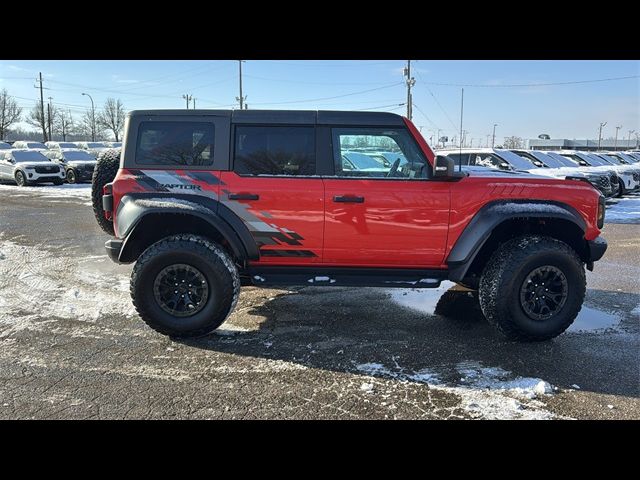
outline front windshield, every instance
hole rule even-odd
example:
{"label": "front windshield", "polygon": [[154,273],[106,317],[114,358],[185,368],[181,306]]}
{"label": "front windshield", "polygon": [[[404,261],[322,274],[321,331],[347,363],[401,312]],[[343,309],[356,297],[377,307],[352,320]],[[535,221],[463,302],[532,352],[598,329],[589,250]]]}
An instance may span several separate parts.
{"label": "front windshield", "polygon": [[27,142],[27,148],[43,149],[47,149],[46,145],[42,144],[44,143],[36,142]]}
{"label": "front windshield", "polygon": [[106,146],[104,143],[98,142],[88,142],[87,144],[87,148],[106,148]]}
{"label": "front windshield", "polygon": [[87,161],[93,161],[97,159],[87,151],[77,150],[79,151],[71,151],[63,152],[64,160],[76,161],[80,160]]}
{"label": "front windshield", "polygon": [[60,142],[57,144],[59,148],[77,148],[76,144],[69,142]]}
{"label": "front windshield", "polygon": [[38,161],[47,162],[50,160],[39,152],[35,151],[14,151],[13,156],[16,162]]}
{"label": "front windshield", "polygon": [[10,149],[12,148],[11,145],[4,142],[0,142],[0,149]]}
{"label": "front windshield", "polygon": [[578,165],[576,162],[564,156],[554,152],[547,152],[547,155],[555,160],[563,166],[566,167],[577,167]]}
{"label": "front windshield", "polygon": [[610,163],[612,163],[616,165],[623,165],[624,163],[617,157],[613,155],[605,154],[601,154],[603,155],[598,155],[598,157],[603,158]]}
{"label": "front windshield", "polygon": [[562,168],[566,166],[561,162],[555,158],[545,152],[539,152],[537,151],[532,153],[535,157],[546,165],[551,168]]}
{"label": "front windshield", "polygon": [[600,166],[611,166],[613,162],[610,162],[602,158],[595,154],[586,154],[587,160],[591,165]]}
{"label": "front windshield", "polygon": [[530,161],[508,150],[495,149],[495,151],[498,156],[510,164],[518,169],[526,170],[530,170],[537,167]]}

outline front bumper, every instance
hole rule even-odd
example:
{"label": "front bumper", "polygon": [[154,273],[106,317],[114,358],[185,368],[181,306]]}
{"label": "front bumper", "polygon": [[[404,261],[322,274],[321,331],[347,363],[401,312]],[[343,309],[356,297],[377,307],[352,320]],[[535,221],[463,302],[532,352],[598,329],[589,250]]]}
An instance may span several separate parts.
{"label": "front bumper", "polygon": [[594,262],[600,260],[606,251],[608,245],[605,239],[599,236],[594,239],[587,242],[589,258],[589,262]]}
{"label": "front bumper", "polygon": [[77,182],[92,181],[93,171],[93,169],[70,168],[66,170],[73,170],[76,175]]}
{"label": "front bumper", "polygon": [[52,182],[60,180],[64,180],[65,176],[63,171],[52,173],[39,173],[27,170],[26,172],[26,178],[28,182],[38,183],[43,182]]}
{"label": "front bumper", "polygon": [[122,249],[123,241],[116,239],[112,239],[105,242],[105,248],[109,257],[110,257],[113,262],[119,263],[119,259],[120,253]]}

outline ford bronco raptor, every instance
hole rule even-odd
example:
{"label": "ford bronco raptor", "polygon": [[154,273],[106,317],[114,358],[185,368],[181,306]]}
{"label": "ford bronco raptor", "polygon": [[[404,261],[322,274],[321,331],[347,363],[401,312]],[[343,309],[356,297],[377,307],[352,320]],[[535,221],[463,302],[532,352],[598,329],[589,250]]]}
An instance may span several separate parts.
{"label": "ford bronco raptor", "polygon": [[172,337],[204,336],[221,325],[234,308],[242,285],[269,286],[355,286],[431,288],[448,279],[476,291],[484,317],[509,338],[526,341],[549,340],[565,331],[579,312],[585,296],[585,265],[590,271],[606,250],[607,243],[599,236],[604,220],[605,198],[583,178],[558,179],[523,173],[478,168],[462,169],[451,158],[435,155],[411,121],[401,116],[383,112],[152,110],[131,112],[126,122],[122,154],[113,149],[100,154],[93,178],[94,211],[103,230],[116,237],[105,242],[107,253],[115,262],[134,263],[130,289],[135,308],[149,327]]}

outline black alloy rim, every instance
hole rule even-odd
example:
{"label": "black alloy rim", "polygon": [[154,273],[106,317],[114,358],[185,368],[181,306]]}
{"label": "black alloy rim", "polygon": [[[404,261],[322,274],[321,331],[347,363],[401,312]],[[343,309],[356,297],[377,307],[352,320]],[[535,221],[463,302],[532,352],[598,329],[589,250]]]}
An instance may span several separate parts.
{"label": "black alloy rim", "polygon": [[539,267],[530,272],[524,280],[520,292],[520,300],[521,306],[526,315],[535,320],[540,321],[548,320],[560,311],[566,302],[568,294],[568,283],[565,276],[561,270],[556,267],[547,265]]}
{"label": "black alloy rim", "polygon": [[166,267],[159,272],[154,282],[154,297],[159,306],[166,312],[176,317],[189,317],[201,311],[205,306],[209,297],[209,285],[204,275],[199,270],[192,266],[184,264],[175,264]]}

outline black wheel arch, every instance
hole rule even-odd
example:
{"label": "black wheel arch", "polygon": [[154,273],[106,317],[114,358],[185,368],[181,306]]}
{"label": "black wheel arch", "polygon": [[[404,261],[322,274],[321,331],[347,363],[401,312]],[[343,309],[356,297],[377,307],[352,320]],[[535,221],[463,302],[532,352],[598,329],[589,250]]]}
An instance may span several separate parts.
{"label": "black wheel arch", "polygon": [[[260,257],[258,247],[246,226],[233,212],[216,200],[204,197],[198,198],[194,195],[167,194],[156,193],[152,194],[135,194],[127,195],[121,199],[116,216],[116,231],[119,237],[124,239],[118,261],[122,263],[134,262],[145,249],[160,239],[172,235],[186,233],[200,235],[212,239],[226,248],[238,262],[242,263],[248,260],[256,260]],[[170,206],[173,199],[175,206]]]}
{"label": "black wheel arch", "polygon": [[492,252],[503,242],[523,233],[545,234],[563,241],[571,246],[584,262],[589,262],[589,250],[584,236],[587,226],[585,221],[575,208],[560,202],[544,200],[497,200],[486,204],[480,209],[465,228],[445,261],[449,267],[449,279],[456,282],[466,281],[468,283],[478,276]]}

